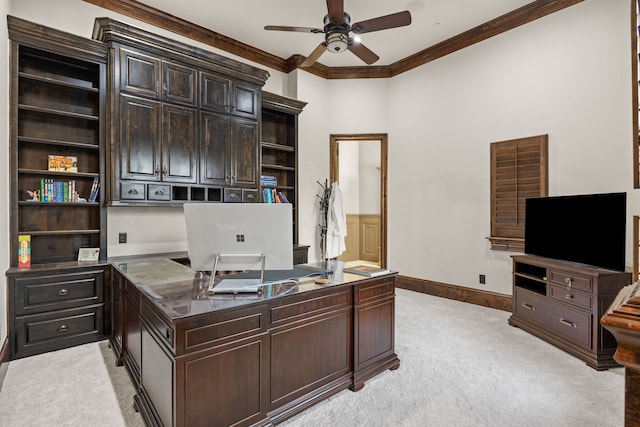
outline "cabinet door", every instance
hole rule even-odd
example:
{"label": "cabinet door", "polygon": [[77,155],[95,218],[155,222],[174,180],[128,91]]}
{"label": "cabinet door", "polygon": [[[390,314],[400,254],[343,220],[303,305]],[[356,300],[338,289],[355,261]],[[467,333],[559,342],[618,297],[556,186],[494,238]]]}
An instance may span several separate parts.
{"label": "cabinet door", "polygon": [[132,49],[120,48],[120,90],[136,94],[148,96],[156,98],[160,98],[161,94],[160,88],[161,70],[161,60],[157,58]]}
{"label": "cabinet door", "polygon": [[120,173],[120,179],[150,180],[154,181],[160,179],[160,125],[161,103],[140,98],[122,95],[120,103],[120,143],[119,147]]}
{"label": "cabinet door", "polygon": [[232,173],[232,185],[247,186],[257,186],[258,166],[258,126],[257,121],[234,118],[231,121],[231,131],[232,157],[231,161]]}
{"label": "cabinet door", "polygon": [[231,89],[232,97],[232,108],[231,113],[239,116],[251,118],[257,118],[258,114],[258,90],[255,86],[238,82],[234,82]]}
{"label": "cabinet door", "polygon": [[197,179],[197,167],[196,136],[197,132],[196,123],[197,121],[195,109],[167,104],[163,104],[163,130],[162,153],[162,161],[161,176],[163,181],[195,183]]}
{"label": "cabinet door", "polygon": [[224,115],[205,112],[201,112],[200,120],[201,132],[200,138],[201,142],[200,149],[200,183],[205,184],[222,185],[226,185],[230,183],[231,173],[229,162],[230,156],[230,120],[228,116]]}
{"label": "cabinet door", "polygon": [[192,105],[196,105],[196,70],[185,66],[169,62],[163,62],[163,99],[174,102]]}
{"label": "cabinet door", "polygon": [[125,322],[125,326],[124,345],[126,362],[136,384],[140,384],[140,369],[142,357],[141,334],[141,328],[139,316],[140,310],[139,295],[137,290],[134,285],[126,282],[126,292],[124,296],[125,300],[125,312],[124,316]]}
{"label": "cabinet door", "polygon": [[200,72],[200,107],[206,109],[218,112],[227,113],[230,111],[230,80],[224,77],[217,75],[204,72]]}

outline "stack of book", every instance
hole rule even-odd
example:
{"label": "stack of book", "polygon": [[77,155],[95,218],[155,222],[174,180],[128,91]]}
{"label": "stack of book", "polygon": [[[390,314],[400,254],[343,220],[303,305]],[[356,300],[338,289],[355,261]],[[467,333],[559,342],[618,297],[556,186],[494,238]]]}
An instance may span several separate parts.
{"label": "stack of book", "polygon": [[282,191],[278,191],[274,188],[262,188],[263,198],[263,203],[290,203],[286,196]]}
{"label": "stack of book", "polygon": [[52,179],[40,179],[40,202],[77,202],[76,188],[76,184],[75,180],[63,181],[55,181]]}
{"label": "stack of book", "polygon": [[261,185],[264,187],[277,187],[277,179],[275,176],[263,175],[261,177]]}

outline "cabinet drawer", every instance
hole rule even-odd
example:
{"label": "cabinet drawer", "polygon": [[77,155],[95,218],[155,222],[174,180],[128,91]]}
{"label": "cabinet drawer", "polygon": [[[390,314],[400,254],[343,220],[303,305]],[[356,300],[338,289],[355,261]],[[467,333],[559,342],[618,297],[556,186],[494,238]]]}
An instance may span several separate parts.
{"label": "cabinet drawer", "polygon": [[124,182],[120,183],[120,187],[121,185],[120,198],[122,200],[145,200],[145,185],[142,183],[131,183]]}
{"label": "cabinet drawer", "polygon": [[71,309],[52,313],[18,317],[15,322],[15,350],[17,356],[24,356],[53,350],[92,341],[98,336],[103,334],[103,304],[77,309]]}
{"label": "cabinet drawer", "polygon": [[544,296],[519,288],[515,288],[516,305],[515,306],[516,314],[533,322],[557,336],[566,339],[586,348],[591,348],[591,314],[568,306],[546,298]]}
{"label": "cabinet drawer", "polygon": [[243,189],[242,192],[242,202],[245,203],[253,203],[258,202],[258,190],[252,189]]}
{"label": "cabinet drawer", "polygon": [[16,315],[24,315],[89,305],[103,302],[103,280],[104,276],[102,269],[88,272],[21,278],[15,278],[15,298],[14,305]]}
{"label": "cabinet drawer", "polygon": [[148,200],[165,201],[171,201],[171,189],[170,185],[152,184],[148,184]]}
{"label": "cabinet drawer", "polygon": [[224,197],[223,201],[226,203],[238,203],[242,202],[242,189],[232,188],[225,188],[224,191]]}
{"label": "cabinet drawer", "polygon": [[549,282],[555,284],[567,287],[570,283],[572,289],[580,290],[589,293],[593,292],[593,282],[591,276],[581,275],[574,272],[550,269],[549,274]]}
{"label": "cabinet drawer", "polygon": [[574,291],[573,289],[567,290],[566,286],[550,285],[549,288],[549,296],[554,299],[560,301],[573,305],[587,309],[591,309],[592,305],[592,295]]}

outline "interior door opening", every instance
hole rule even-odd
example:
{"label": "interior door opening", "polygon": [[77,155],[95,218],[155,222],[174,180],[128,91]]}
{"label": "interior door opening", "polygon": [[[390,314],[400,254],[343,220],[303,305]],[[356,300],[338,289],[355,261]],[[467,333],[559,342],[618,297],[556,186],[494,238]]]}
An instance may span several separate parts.
{"label": "interior door opening", "polygon": [[342,261],[358,261],[385,267],[387,262],[386,244],[387,234],[386,226],[387,222],[387,155],[388,139],[387,134],[331,134],[330,139],[330,182],[338,182],[343,193],[344,199],[343,203],[347,221],[346,251],[338,259]]}

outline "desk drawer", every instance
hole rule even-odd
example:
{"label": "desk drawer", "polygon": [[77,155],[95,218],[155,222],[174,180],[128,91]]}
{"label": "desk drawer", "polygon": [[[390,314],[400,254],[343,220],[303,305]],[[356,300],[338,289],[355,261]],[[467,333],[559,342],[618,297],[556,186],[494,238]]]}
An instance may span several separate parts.
{"label": "desk drawer", "polygon": [[60,274],[36,277],[15,278],[15,315],[25,315],[101,303],[104,299],[103,283],[104,275],[103,269],[78,273]]}
{"label": "desk drawer", "polygon": [[19,317],[15,319],[15,352],[18,357],[41,353],[87,342],[93,341],[99,336],[103,335],[103,304],[77,309],[64,310],[59,312]]}

